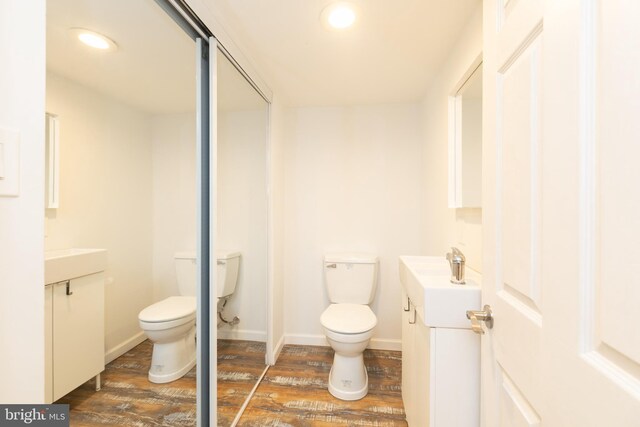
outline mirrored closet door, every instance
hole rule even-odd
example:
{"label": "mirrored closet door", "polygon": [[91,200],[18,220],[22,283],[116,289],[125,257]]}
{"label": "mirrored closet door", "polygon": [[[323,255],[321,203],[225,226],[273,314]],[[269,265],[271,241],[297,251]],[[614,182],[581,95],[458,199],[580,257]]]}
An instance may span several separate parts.
{"label": "mirrored closet door", "polygon": [[[196,405],[196,364],[209,366],[196,356],[196,247],[201,227],[197,222],[197,210],[208,204],[197,193],[198,143],[208,145],[209,135],[198,126],[206,109],[197,107],[197,61],[207,57],[202,50],[203,42],[167,12],[170,8],[162,0],[47,0],[47,57],[46,114],[55,119],[56,151],[57,183],[55,203],[48,203],[45,215],[45,251],[60,256],[98,248],[106,252],[96,285],[89,290],[83,277],[65,282],[46,284],[56,288],[46,303],[47,388],[50,401],[69,404],[71,425],[98,425],[107,420],[114,425],[195,425],[199,414]],[[182,340],[186,345],[161,354],[155,346],[173,340]],[[89,340],[78,342],[76,329],[95,339],[96,349],[89,349]],[[70,378],[90,364],[88,378]],[[90,378],[101,372],[101,385]],[[198,336],[199,343],[207,342],[208,336]],[[207,94],[199,104],[208,107]],[[88,357],[97,354],[98,364]]]}
{"label": "mirrored closet door", "polygon": [[268,104],[223,53],[218,50],[217,59],[217,214],[218,319],[217,337],[218,426],[230,426],[265,368],[267,333],[267,152]]}

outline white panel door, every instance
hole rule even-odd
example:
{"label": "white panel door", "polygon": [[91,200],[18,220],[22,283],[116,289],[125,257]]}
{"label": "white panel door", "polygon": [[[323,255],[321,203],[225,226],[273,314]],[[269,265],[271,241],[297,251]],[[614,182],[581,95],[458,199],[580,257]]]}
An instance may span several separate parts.
{"label": "white panel door", "polygon": [[640,426],[640,333],[635,314],[640,305],[640,279],[636,273],[640,262],[640,131],[640,5],[637,0],[484,0],[483,277],[483,304],[492,305],[495,326],[482,337],[482,425],[486,427],[513,426]]}

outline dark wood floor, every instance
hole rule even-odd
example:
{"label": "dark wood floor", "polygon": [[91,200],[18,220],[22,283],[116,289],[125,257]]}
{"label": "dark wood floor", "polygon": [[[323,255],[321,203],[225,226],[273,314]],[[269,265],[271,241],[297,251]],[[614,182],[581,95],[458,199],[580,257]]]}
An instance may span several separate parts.
{"label": "dark wood floor", "polygon": [[218,410],[218,427],[226,427],[230,426],[239,410],[266,367],[265,360],[266,344],[261,342],[219,339],[217,345],[218,355],[217,390],[218,394],[217,398]]}
{"label": "dark wood floor", "polygon": [[275,366],[271,367],[251,400],[238,425],[261,427],[272,426],[319,427],[340,426],[371,426],[384,427],[407,426],[401,394],[401,353],[396,351],[366,350],[364,356],[369,378],[369,394],[359,401],[343,401],[332,396],[327,389],[327,381],[333,358],[333,350],[329,347],[299,346],[285,346]]}
{"label": "dark wood floor", "polygon": [[55,403],[65,403],[70,405],[70,426],[124,426],[135,427],[158,426],[194,426],[196,422],[196,372],[195,368],[178,380],[167,384],[156,384],[149,382],[147,376],[151,360],[152,344],[146,341],[107,365],[102,375],[102,390],[96,393],[93,380],[86,383]]}
{"label": "dark wood floor", "polygon": [[[342,401],[331,396],[327,390],[327,381],[334,353],[329,347],[298,346],[285,346],[276,365],[271,367],[256,392],[239,423],[240,426],[290,426],[295,427],[318,426],[406,426],[400,388],[401,378],[401,352],[373,350],[365,350],[365,358],[370,384],[369,394],[363,399],[353,402]],[[57,402],[70,404],[71,426],[194,426],[196,419],[196,387],[195,368],[182,378],[169,384],[152,384],[147,378],[152,346],[146,341],[109,364],[102,376],[103,388],[96,394],[93,381],[88,382]],[[229,426],[264,367],[264,343],[218,340],[218,426]]]}

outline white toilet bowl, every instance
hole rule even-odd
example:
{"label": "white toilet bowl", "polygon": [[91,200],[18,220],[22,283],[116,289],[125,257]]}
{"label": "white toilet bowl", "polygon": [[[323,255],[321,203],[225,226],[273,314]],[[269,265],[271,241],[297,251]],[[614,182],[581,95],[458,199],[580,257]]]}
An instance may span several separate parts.
{"label": "white toilet bowl", "polygon": [[141,311],[139,315],[139,324],[153,345],[153,351],[151,365],[148,376],[149,380],[154,383],[167,383],[182,377],[196,365],[196,298],[191,296],[173,296],[152,305]]}
{"label": "white toilet bowl", "polygon": [[343,400],[357,400],[363,398],[368,392],[368,375],[364,363],[363,354],[373,334],[373,330],[377,323],[377,318],[368,305],[344,303],[330,305],[321,315],[320,321],[328,341],[335,352],[334,359],[329,378],[328,390],[334,396]]}

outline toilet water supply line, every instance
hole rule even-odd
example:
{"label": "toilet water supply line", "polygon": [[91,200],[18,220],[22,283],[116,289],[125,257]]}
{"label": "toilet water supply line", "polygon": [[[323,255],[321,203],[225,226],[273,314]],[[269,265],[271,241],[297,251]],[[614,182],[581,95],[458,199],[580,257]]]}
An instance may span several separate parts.
{"label": "toilet water supply line", "polygon": [[240,319],[236,316],[231,320],[227,320],[224,318],[222,313],[228,301],[228,297],[225,297],[223,301],[222,306],[218,305],[218,313],[219,319],[225,324],[229,324],[227,325],[233,326],[239,323]]}

